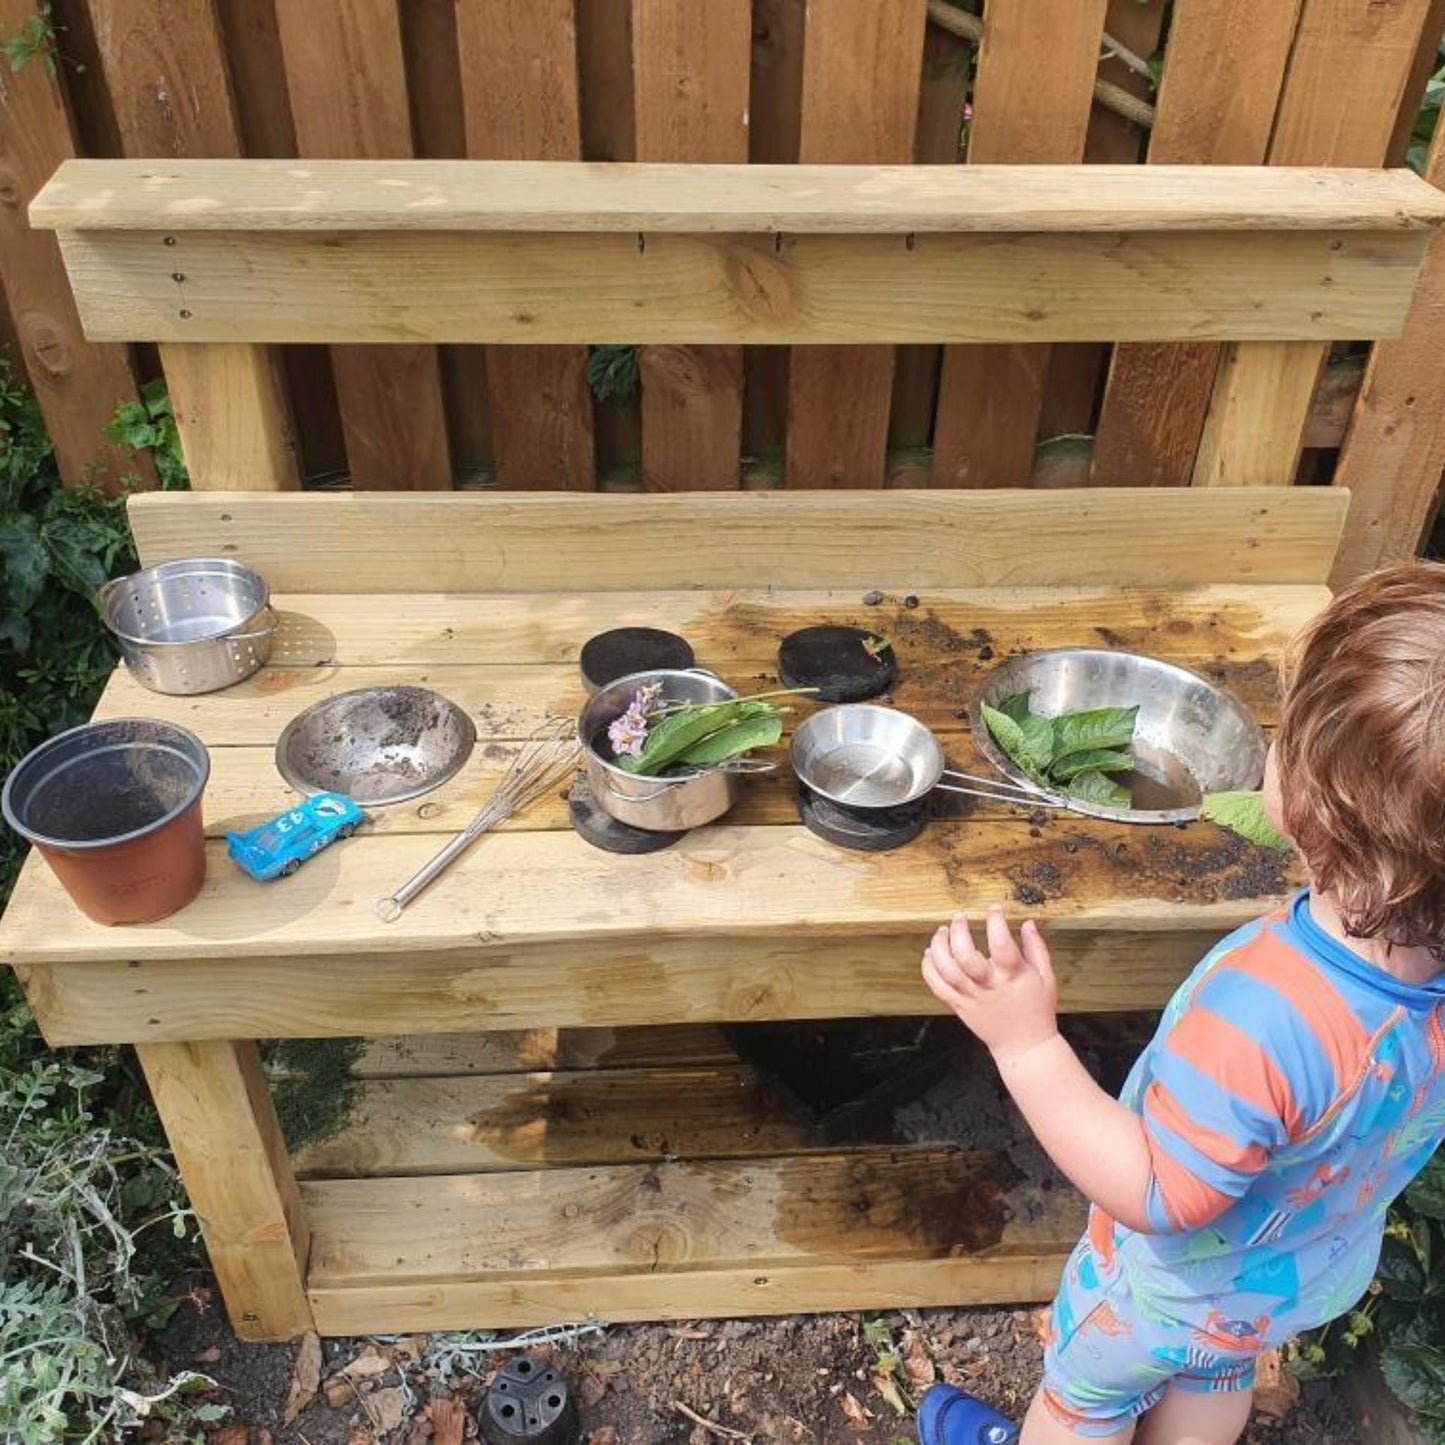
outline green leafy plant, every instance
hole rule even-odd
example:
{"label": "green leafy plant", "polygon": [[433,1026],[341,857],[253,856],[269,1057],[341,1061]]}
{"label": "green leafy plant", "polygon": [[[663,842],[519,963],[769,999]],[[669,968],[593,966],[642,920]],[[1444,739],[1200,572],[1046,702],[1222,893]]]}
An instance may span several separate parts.
{"label": "green leafy plant", "polygon": [[1424,173],[1428,152],[1445,102],[1445,43],[1443,41],[1436,58],[1439,64],[1427,81],[1420,110],[1417,115],[1406,157],[1407,164],[1416,171]]}
{"label": "green leafy plant", "polygon": [[180,439],[171,401],[163,380],[157,379],[143,385],[138,402],[121,404],[106,431],[110,438],[136,450],[150,452],[162,490],[182,490],[188,488],[189,480],[181,449]]}
{"label": "green leafy plant", "polygon": [[0,43],[13,73],[20,73],[33,60],[40,59],[50,77],[58,74],[58,43],[57,28],[53,20],[51,0],[40,0],[36,12],[26,19],[18,31]]}
{"label": "green leafy plant", "polygon": [[1283,852],[1293,851],[1293,846],[1288,838],[1276,830],[1267,817],[1261,792],[1238,791],[1205,795],[1201,801],[1200,816],[1240,835],[1259,846]]}
{"label": "green leafy plant", "polygon": [[1107,707],[1045,717],[1031,710],[1031,694],[1020,693],[1001,700],[996,708],[985,704],[981,711],[991,736],[1017,766],[1044,789],[1061,792],[1100,806],[1127,808],[1132,805],[1132,793],[1110,775],[1125,772],[1134,766],[1131,749],[1139,708]]}
{"label": "green leafy plant", "polygon": [[587,364],[587,379],[595,400],[601,403],[613,398],[624,400],[636,395],[639,385],[639,372],[636,347],[632,345],[598,345],[591,349]]}
{"label": "green leafy plant", "polygon": [[781,739],[783,727],[782,710],[767,700],[742,699],[723,703],[679,709],[666,716],[649,730],[641,753],[620,756],[617,761],[623,769],[645,776],[655,776],[676,768],[715,766],[759,747],[773,746]]}

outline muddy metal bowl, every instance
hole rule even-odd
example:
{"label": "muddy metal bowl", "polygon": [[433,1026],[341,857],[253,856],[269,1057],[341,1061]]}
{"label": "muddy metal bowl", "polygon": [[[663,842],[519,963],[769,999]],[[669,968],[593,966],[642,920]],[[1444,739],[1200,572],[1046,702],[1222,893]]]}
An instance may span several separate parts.
{"label": "muddy metal bowl", "polygon": [[1138,806],[1130,809],[1103,807],[1070,798],[1073,811],[1108,820],[1135,823],[1177,823],[1196,819],[1202,794],[1258,788],[1262,779],[1267,747],[1262,729],[1244,706],[1204,678],[1174,664],[1131,653],[1099,649],[1062,649],[1036,652],[1012,659],[992,670],[970,704],[970,726],[979,750],[1005,777],[1022,784],[1030,782],[991,738],[980,709],[1019,693],[1032,693],[1031,709],[1046,716],[1111,706],[1140,706],[1133,748],[1137,769],[1118,776],[1132,790]]}
{"label": "muddy metal bowl", "polygon": [[725,814],[741,796],[741,779],[737,772],[722,768],[711,768],[676,777],[643,777],[626,771],[610,761],[606,751],[606,727],[626,710],[639,688],[654,683],[662,684],[661,703],[716,703],[737,699],[737,692],[711,673],[698,670],[662,670],[630,674],[597,691],[584,708],[577,722],[586,776],[598,806],[615,820],[646,831],[677,832],[709,824]]}
{"label": "muddy metal bowl", "polygon": [[473,722],[456,704],[430,689],[399,685],[354,690],[325,698],[289,722],[277,742],[276,764],[284,780],[303,793],[341,792],[363,807],[408,801],[428,793],[455,775],[467,761],[477,740]]}

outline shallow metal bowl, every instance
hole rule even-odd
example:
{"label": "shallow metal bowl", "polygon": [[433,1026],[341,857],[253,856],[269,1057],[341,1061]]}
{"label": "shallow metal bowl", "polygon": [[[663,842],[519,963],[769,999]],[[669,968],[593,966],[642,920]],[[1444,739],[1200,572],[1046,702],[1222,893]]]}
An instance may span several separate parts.
{"label": "shallow metal bowl", "polygon": [[1261,728],[1244,706],[1204,678],[1176,665],[1136,654],[1100,649],[1061,649],[1037,652],[1012,659],[992,670],[970,704],[970,725],[980,751],[999,771],[1015,782],[1029,782],[990,736],[980,709],[1020,692],[1032,693],[1031,709],[1046,716],[1110,706],[1140,706],[1133,746],[1137,769],[1118,778],[1133,791],[1137,806],[1128,810],[1069,800],[1074,811],[1105,819],[1138,823],[1175,823],[1196,819],[1202,794],[1259,787],[1268,746]]}
{"label": "shallow metal bowl", "polygon": [[457,705],[430,689],[411,686],[389,686],[355,690],[332,696],[312,706],[289,723],[277,741],[276,767],[289,784],[307,794],[331,790],[345,794],[363,807],[408,801],[431,791],[455,775],[469,758],[477,738],[473,722]]}

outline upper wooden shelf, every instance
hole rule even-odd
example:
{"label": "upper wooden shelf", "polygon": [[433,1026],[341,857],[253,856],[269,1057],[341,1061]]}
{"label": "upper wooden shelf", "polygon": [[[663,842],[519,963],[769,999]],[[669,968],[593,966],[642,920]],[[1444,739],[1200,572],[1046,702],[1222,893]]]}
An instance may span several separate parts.
{"label": "upper wooden shelf", "polygon": [[1335,170],[1270,167],[1143,166],[793,166],[451,161],[68,160],[30,206],[33,225],[56,230],[281,231],[486,231],[876,234],[923,232],[1350,231],[1418,230],[1445,222],[1445,195],[1407,170]]}

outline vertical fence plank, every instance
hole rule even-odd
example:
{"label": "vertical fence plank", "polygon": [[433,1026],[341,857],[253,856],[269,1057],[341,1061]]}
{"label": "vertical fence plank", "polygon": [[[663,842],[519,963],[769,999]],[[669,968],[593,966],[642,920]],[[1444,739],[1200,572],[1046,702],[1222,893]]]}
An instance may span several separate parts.
{"label": "vertical fence plank", "polygon": [[[759,164],[797,164],[799,153],[806,0],[754,0],[749,112],[749,160]],[[790,351],[786,346],[749,346],[744,348],[744,439],[755,473],[766,472],[781,481],[781,462],[786,436]]]}
{"label": "vertical fence plank", "polygon": [[[1421,544],[1437,509],[1445,459],[1445,367],[1442,363],[1442,340],[1445,336],[1445,236],[1437,235],[1431,246],[1403,333],[1398,339],[1375,343],[1336,473],[1335,484],[1352,489],[1352,500],[1333,580],[1338,586],[1380,565],[1412,556]],[[1424,177],[1445,189],[1445,124],[1437,126]]]}
{"label": "vertical fence plank", "polygon": [[[880,0],[863,7],[850,0],[809,0],[806,18],[799,151],[803,163],[904,163],[913,157],[926,13],[926,0]],[[794,347],[790,363],[786,469],[787,485],[808,487],[879,486],[883,481],[895,356],[893,346]]]}
{"label": "vertical fence plank", "polygon": [[[415,153],[429,159],[457,159],[466,157],[466,137],[454,0],[407,0],[400,12]],[[453,470],[458,479],[490,474],[494,467],[490,397],[486,383],[486,348],[476,345],[448,345],[438,349]]]}
{"label": "vertical fence plank", "polygon": [[[1112,350],[1108,343],[1058,343],[1052,346],[1044,384],[1038,427],[1039,439],[1093,433],[1099,395]],[[1084,161],[1096,164],[1138,164],[1149,134],[1141,125],[1096,102],[1093,107],[1085,145]],[[1147,60],[1158,48],[1164,17],[1164,0],[1109,0],[1105,21],[1105,35],[1139,59]],[[1117,55],[1110,55],[1107,41],[1098,77],[1147,102],[1152,90],[1148,77]]]}
{"label": "vertical fence plank", "polygon": [[[124,149],[131,156],[226,158],[242,155],[240,130],[215,4],[172,0],[89,0],[89,15]],[[276,351],[266,348],[231,344],[205,350],[191,343],[160,346],[161,361],[173,398],[183,451],[194,488],[291,489],[301,484],[295,441]],[[177,267],[183,269],[183,248],[178,248]],[[210,392],[211,383],[223,383],[223,391]]]}
{"label": "vertical fence plank", "polygon": [[[414,154],[396,0],[341,0],[319,7],[302,0],[277,0],[276,11],[299,153],[312,158],[407,158]],[[451,486],[452,474],[436,347],[427,345],[334,346],[331,353],[352,482],[357,489],[445,489]]]}
{"label": "vertical fence plank", "polygon": [[[255,158],[289,158],[298,155],[274,0],[217,0],[221,31],[232,80],[243,153]],[[319,345],[281,345],[279,353],[304,474],[309,477],[346,471],[346,447],[329,348]]]}
{"label": "vertical fence plank", "polygon": [[[708,0],[695,7],[681,7],[672,0],[633,0],[632,24],[637,160],[662,162],[739,163],[747,161],[747,115],[751,36],[750,0]],[[742,347],[646,346],[640,349],[643,485],[654,490],[728,489],[737,486],[741,451]]]}
{"label": "vertical fence plank", "polygon": [[[930,24],[925,35],[914,158],[919,164],[958,164],[962,154],[962,126],[973,48],[951,32]],[[942,347],[937,345],[906,345],[898,346],[889,427],[889,447],[906,451],[926,448],[931,439]],[[921,469],[907,460],[899,470],[890,472],[889,485],[915,480]]]}
{"label": "vertical fence plank", "polygon": [[[1175,8],[1148,160],[1164,164],[1260,164],[1264,160],[1298,18],[1299,0],[1280,0],[1263,8],[1253,0],[1189,0]],[[1213,343],[1136,343],[1115,347],[1098,425],[1091,481],[1103,485],[1187,485],[1191,478],[1223,348]]]}
{"label": "vertical fence plank", "polygon": [[[577,159],[581,149],[575,0],[458,0],[457,19],[468,151],[476,159]],[[590,489],[595,483],[592,400],[586,376],[586,346],[492,346],[487,349],[487,377],[493,404],[493,436],[499,479],[508,488]]]}
{"label": "vertical fence plank", "polygon": [[[1432,0],[1304,0],[1269,151],[1271,164],[1378,167],[1388,151],[1401,98],[1414,68],[1417,47]],[[1195,485],[1289,485],[1294,481],[1314,387],[1327,354],[1327,347],[1255,343],[1230,346],[1214,391],[1194,473]]]}
{"label": "vertical fence plank", "polygon": [[[1083,157],[1106,0],[987,0],[975,85],[968,163],[1078,162]],[[946,346],[934,443],[933,485],[971,487],[1028,485],[1032,472],[1048,346]]]}
{"label": "vertical fence plank", "polygon": [[[17,74],[0,61],[0,276],[21,355],[51,437],[60,474],[67,484],[76,485],[91,479],[116,481],[128,471],[152,487],[156,479],[148,460],[108,441],[104,432],[118,405],[136,400],[137,388],[127,347],[89,343],[84,339],[54,234],[30,230],[27,206],[58,164],[76,154],[60,84],[37,59]],[[33,0],[0,0],[0,32],[13,35],[34,13]]]}
{"label": "vertical fence plank", "polygon": [[1445,39],[1445,0],[1433,0],[1424,22],[1414,64],[1405,85],[1384,163],[1390,167],[1404,166],[1428,80],[1440,64],[1440,52]]}

